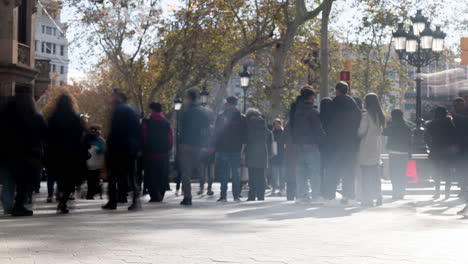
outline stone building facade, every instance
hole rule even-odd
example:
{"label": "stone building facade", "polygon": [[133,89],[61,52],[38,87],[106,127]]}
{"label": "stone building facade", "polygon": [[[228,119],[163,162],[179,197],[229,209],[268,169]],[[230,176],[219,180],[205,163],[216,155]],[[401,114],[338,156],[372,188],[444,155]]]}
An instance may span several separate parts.
{"label": "stone building facade", "polygon": [[44,71],[49,70],[49,61],[45,60],[40,60],[36,61],[34,46],[35,34],[36,0],[0,0],[0,100],[0,104],[4,103],[9,96],[13,96],[16,90],[29,91],[36,100],[45,92],[50,82],[49,76],[44,74]]}

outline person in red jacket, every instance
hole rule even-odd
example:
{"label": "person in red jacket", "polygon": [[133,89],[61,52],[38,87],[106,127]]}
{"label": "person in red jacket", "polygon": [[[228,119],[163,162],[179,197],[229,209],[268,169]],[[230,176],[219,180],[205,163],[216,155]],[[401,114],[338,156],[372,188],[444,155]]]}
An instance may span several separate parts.
{"label": "person in red jacket", "polygon": [[150,118],[145,120],[142,125],[142,129],[143,147],[144,177],[145,186],[148,188],[148,192],[151,198],[149,202],[162,202],[166,191],[169,180],[169,155],[173,145],[173,132],[170,124],[162,112],[162,105],[157,102],[152,102],[149,107],[152,111]]}

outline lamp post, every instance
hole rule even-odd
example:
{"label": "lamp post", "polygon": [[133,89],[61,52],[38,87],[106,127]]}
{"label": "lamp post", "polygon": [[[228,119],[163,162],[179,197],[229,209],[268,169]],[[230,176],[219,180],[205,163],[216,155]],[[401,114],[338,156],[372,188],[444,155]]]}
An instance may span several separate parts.
{"label": "lamp post", "polygon": [[247,102],[247,94],[249,86],[250,79],[251,75],[248,71],[248,65],[244,64],[243,67],[243,71],[239,73],[240,81],[241,88],[243,89],[244,97],[244,113],[246,112]]}
{"label": "lamp post", "polygon": [[207,87],[205,86],[203,86],[200,95],[201,104],[204,106],[206,106],[208,103],[209,92],[207,91]]}
{"label": "lamp post", "polygon": [[440,26],[437,26],[435,31],[431,31],[431,24],[428,20],[428,18],[422,15],[422,10],[417,10],[416,16],[411,18],[412,24],[407,32],[405,29],[403,23],[399,23],[397,31],[393,33],[395,49],[400,59],[415,67],[417,74],[415,81],[416,81],[416,123],[417,129],[415,132],[415,136],[422,136],[423,128],[421,94],[421,85],[422,79],[420,75],[421,73],[421,68],[429,65],[433,62],[439,59],[444,47],[444,41],[446,34],[440,30]]}

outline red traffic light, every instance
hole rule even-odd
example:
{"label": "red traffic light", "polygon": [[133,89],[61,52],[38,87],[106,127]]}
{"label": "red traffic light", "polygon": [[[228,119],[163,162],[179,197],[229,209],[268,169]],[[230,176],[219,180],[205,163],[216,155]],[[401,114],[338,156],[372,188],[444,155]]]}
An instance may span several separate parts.
{"label": "red traffic light", "polygon": [[348,71],[344,71],[340,72],[340,80],[343,81],[349,82],[351,78],[351,73]]}

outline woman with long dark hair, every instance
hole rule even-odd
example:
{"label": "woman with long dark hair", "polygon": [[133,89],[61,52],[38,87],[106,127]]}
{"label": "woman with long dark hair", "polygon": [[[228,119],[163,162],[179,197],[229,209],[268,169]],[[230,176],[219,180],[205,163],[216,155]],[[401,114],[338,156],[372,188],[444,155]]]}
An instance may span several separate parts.
{"label": "woman with long dark hair", "polygon": [[381,150],[381,138],[384,126],[385,126],[385,118],[377,94],[371,93],[364,98],[364,109],[362,112],[362,116],[358,133],[361,140],[358,155],[358,161],[362,171],[362,206],[374,206],[374,201],[375,199],[378,206],[382,204],[381,184],[379,172],[379,166]]}
{"label": "woman with long dark hair", "polygon": [[75,186],[80,183],[83,178],[86,174],[86,161],[88,157],[87,147],[83,143],[83,137],[86,130],[83,122],[78,113],[77,107],[74,98],[70,95],[65,93],[59,97],[54,110],[48,120],[47,154],[47,163],[48,175],[57,181],[57,185],[59,194],[59,202],[57,210],[58,213],[69,213],[67,203],[71,194],[74,193]]}

